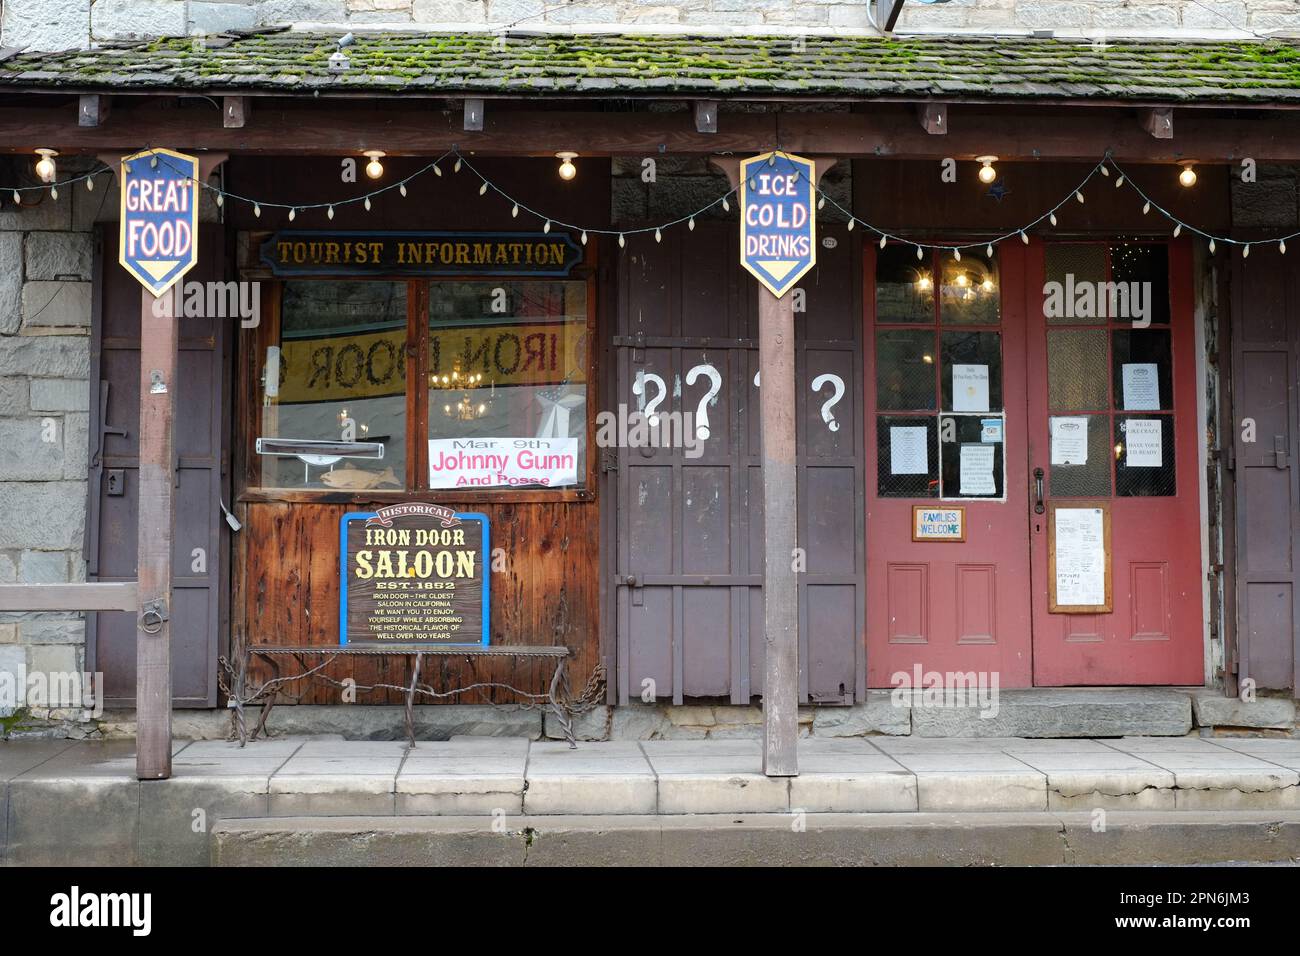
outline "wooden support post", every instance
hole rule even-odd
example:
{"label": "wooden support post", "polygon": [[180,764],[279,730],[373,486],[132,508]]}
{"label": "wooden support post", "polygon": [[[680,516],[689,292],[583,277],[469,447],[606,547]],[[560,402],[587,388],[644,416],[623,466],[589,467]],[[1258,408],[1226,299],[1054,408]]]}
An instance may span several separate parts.
{"label": "wooden support post", "polygon": [[767,776],[797,776],[798,693],[798,595],[794,561],[797,538],[793,296],[778,298],[765,288],[759,291],[760,412],[762,429],[764,551],[765,669],[763,692],[764,735],[763,770]]}
{"label": "wooden support post", "polygon": [[172,697],[170,623],[172,592],[172,545],[174,530],[174,423],[176,376],[178,357],[178,330],[172,307],[174,289],[164,293],[165,306],[155,315],[155,297],[146,288],[141,290],[141,313],[138,540],[137,677],[136,700],[137,724],[137,778],[142,779],[165,779],[171,776],[172,725],[171,718]]}

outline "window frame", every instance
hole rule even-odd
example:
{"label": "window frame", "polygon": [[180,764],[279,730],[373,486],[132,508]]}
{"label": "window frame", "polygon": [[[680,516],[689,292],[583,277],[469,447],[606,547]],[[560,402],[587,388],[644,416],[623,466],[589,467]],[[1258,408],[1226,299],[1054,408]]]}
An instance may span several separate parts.
{"label": "window frame", "polygon": [[[598,450],[595,445],[596,434],[594,400],[600,396],[597,380],[597,266],[594,246],[587,246],[584,260],[568,277],[468,275],[461,276],[347,275],[273,277],[260,270],[245,270],[242,279],[257,279],[261,285],[261,321],[256,328],[240,330],[235,432],[236,473],[238,480],[237,502],[319,503],[336,504],[393,503],[411,501],[446,504],[587,502],[596,499]],[[577,486],[551,489],[487,489],[465,490],[428,488],[429,389],[421,385],[427,381],[429,365],[429,316],[430,286],[436,282],[586,282],[586,426],[585,469]],[[344,281],[405,282],[407,287],[406,372],[406,434],[408,451],[404,477],[406,489],[372,489],[350,490],[262,487],[261,458],[251,450],[256,436],[263,433],[266,406],[261,403],[261,365],[268,346],[279,344],[284,283]]]}

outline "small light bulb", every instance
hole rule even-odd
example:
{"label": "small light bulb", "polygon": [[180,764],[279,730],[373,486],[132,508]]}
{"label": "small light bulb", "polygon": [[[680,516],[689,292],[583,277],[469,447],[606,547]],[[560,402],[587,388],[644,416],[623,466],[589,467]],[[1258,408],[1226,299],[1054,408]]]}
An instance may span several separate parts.
{"label": "small light bulb", "polygon": [[854,217],[850,217],[847,227],[848,231],[853,231],[856,221]]}
{"label": "small light bulb", "polygon": [[1125,176],[1121,175],[1117,180],[1115,184],[1116,188],[1123,186],[1125,182]]}
{"label": "small light bulb", "polygon": [[327,208],[327,218],[331,220],[334,218],[334,208],[332,205]]}
{"label": "small light bulb", "polygon": [[688,219],[688,229],[693,232],[695,228],[695,221],[693,216]]}
{"label": "small light bulb", "polygon": [[1029,243],[1029,238],[1026,233],[1022,230],[1019,235],[1023,244],[1028,245]]}
{"label": "small light bulb", "polygon": [[1279,252],[1284,255],[1286,252],[1286,244],[1284,239],[1279,242]]}
{"label": "small light bulb", "polygon": [[582,244],[586,246],[588,239],[587,233],[584,229],[581,233],[580,239]]}
{"label": "small light bulb", "polygon": [[219,208],[224,206],[224,195],[221,193],[217,193],[215,197],[215,203]]}
{"label": "small light bulb", "polygon": [[1051,224],[1054,228],[1058,222],[1054,212],[1049,214],[1049,220]]}
{"label": "small light bulb", "polygon": [[407,195],[407,189],[405,183],[401,183],[399,186],[399,193],[404,199]]}
{"label": "small light bulb", "polygon": [[560,178],[565,181],[573,180],[576,176],[577,170],[572,160],[578,157],[577,152],[563,151],[555,154],[561,161],[558,171]]}
{"label": "small light bulb", "polygon": [[1085,203],[1085,198],[1081,191],[1076,191],[1075,195],[1078,202],[1081,204]]}
{"label": "small light bulb", "polygon": [[550,234],[551,227],[551,223],[548,219],[544,225],[543,229],[544,233]]}
{"label": "small light bulb", "polygon": [[517,203],[512,206],[511,214],[513,218],[517,218],[519,213],[519,207]]}
{"label": "small light bulb", "polygon": [[1173,235],[1175,238],[1179,236],[1181,232],[1182,224],[1180,223],[1175,226],[1173,233]]}
{"label": "small light bulb", "polygon": [[816,207],[820,210],[824,208],[825,202],[825,196],[820,196]]}
{"label": "small light bulb", "polygon": [[372,207],[371,199],[367,196],[363,202],[363,206],[366,211],[370,211]]}
{"label": "small light bulb", "polygon": [[621,248],[625,247],[626,241],[625,243],[625,238],[624,234],[620,233],[618,237],[618,243]]}
{"label": "small light bulb", "polygon": [[724,211],[729,211],[730,207],[728,199],[724,196],[722,200],[722,206]]}
{"label": "small light bulb", "polygon": [[289,221],[294,221],[296,217],[296,209],[291,208],[288,217]]}
{"label": "small light bulb", "polygon": [[1247,244],[1243,246],[1242,256],[1245,258],[1249,256],[1250,252],[1250,246],[1251,245]]}
{"label": "small light bulb", "polygon": [[1216,246],[1215,242],[1212,237],[1209,242],[1209,252],[1213,254],[1216,250]]}
{"label": "small light bulb", "polygon": [[987,185],[993,183],[997,177],[997,172],[993,165],[991,159],[984,159],[978,173],[978,177],[981,182]]}
{"label": "small light bulb", "polygon": [[916,256],[918,260],[923,260],[924,256],[923,250],[921,246],[917,245],[916,248]]}
{"label": "small light bulb", "polygon": [[1186,188],[1189,188],[1195,185],[1197,181],[1197,175],[1192,164],[1185,164],[1178,177],[1179,184]]}
{"label": "small light bulb", "polygon": [[655,235],[655,241],[658,243],[662,241],[662,234],[660,229],[656,226]]}
{"label": "small light bulb", "polygon": [[256,217],[260,218],[261,212],[260,205],[255,203],[253,211],[255,216]]}
{"label": "small light bulb", "polygon": [[956,261],[961,261],[961,253],[960,249],[954,248],[953,253]]}
{"label": "small light bulb", "polygon": [[453,173],[459,173],[462,164],[462,160],[458,157],[455,162],[453,168]]}
{"label": "small light bulb", "polygon": [[986,257],[991,259],[993,257],[994,253],[993,245],[991,243],[986,246]]}
{"label": "small light bulb", "polygon": [[484,180],[479,190],[479,195],[482,196],[486,194],[488,186],[487,180]]}
{"label": "small light bulb", "polygon": [[992,292],[995,287],[993,281],[989,278],[986,277],[981,284],[981,287],[984,292]]}
{"label": "small light bulb", "polygon": [[436,176],[441,177],[443,174],[441,169],[439,165],[435,163],[432,168]]}
{"label": "small light bulb", "polygon": [[[93,177],[88,177],[86,180],[87,191],[93,192],[94,188],[94,182]],[[217,204],[220,205],[220,203]]]}
{"label": "small light bulb", "polygon": [[363,154],[370,159],[365,168],[367,176],[371,179],[380,179],[385,171],[380,159],[386,155],[383,151],[373,150],[363,152]]}
{"label": "small light bulb", "polygon": [[58,191],[57,186],[51,186],[50,193],[52,199],[57,201],[58,197]]}
{"label": "small light bulb", "polygon": [[40,148],[35,151],[40,158],[35,165],[35,173],[42,182],[49,183],[55,179],[57,171],[54,158],[58,155],[56,150],[45,148]]}
{"label": "small light bulb", "polygon": [[1151,207],[1150,201],[1144,203],[1142,211],[1144,215],[1149,214]]}
{"label": "small light bulb", "polygon": [[12,193],[12,197],[15,204],[21,204],[21,196],[18,190],[14,189]]}
{"label": "small light bulb", "polygon": [[884,234],[882,234],[879,241],[879,248],[883,250],[886,246],[887,240],[887,236]]}
{"label": "small light bulb", "polygon": [[1109,169],[1103,164],[1098,167],[1101,173],[1105,177],[1109,177],[1110,175]]}

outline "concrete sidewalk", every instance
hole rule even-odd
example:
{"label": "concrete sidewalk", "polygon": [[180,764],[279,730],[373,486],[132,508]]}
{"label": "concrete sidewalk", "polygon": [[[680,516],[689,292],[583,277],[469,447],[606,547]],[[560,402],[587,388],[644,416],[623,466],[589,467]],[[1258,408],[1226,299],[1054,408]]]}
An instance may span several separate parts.
{"label": "concrete sidewalk", "polygon": [[1115,811],[1140,819],[1142,811],[1165,818],[1185,810],[1276,815],[1279,819],[1300,813],[1300,739],[1143,737],[1096,740],[882,737],[800,741],[800,777],[771,779],[762,775],[757,740],[658,741],[589,743],[571,751],[565,744],[513,738],[456,738],[443,742],[373,742],[314,737],[257,741],[244,748],[220,741],[176,742],[173,779],[140,783],[134,777],[133,742],[15,741],[0,743],[0,803],[5,822],[0,858],[7,863],[207,863],[211,831],[219,821],[251,818],[380,817],[657,817],[724,814],[1044,814]]}

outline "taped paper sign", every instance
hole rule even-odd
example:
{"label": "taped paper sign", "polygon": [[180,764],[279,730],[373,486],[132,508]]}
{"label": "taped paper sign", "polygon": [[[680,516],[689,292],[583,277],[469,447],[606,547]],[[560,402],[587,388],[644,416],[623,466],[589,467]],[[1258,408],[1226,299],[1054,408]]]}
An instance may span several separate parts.
{"label": "taped paper sign", "polygon": [[538,487],[561,487],[577,485],[578,438],[541,438],[509,437],[478,439],[429,439],[429,480],[431,488]]}
{"label": "taped paper sign", "polygon": [[1130,419],[1125,422],[1124,440],[1125,452],[1125,464],[1129,467],[1162,467],[1163,462],[1162,447],[1162,423],[1160,419]]}
{"label": "taped paper sign", "polygon": [[892,475],[919,474],[929,474],[927,435],[927,428],[923,426],[890,426],[890,469]]}
{"label": "taped paper sign", "polygon": [[960,446],[959,494],[965,496],[989,496],[997,494],[994,472],[995,448],[988,444],[965,443]]}
{"label": "taped paper sign", "polygon": [[989,412],[989,366],[981,364],[954,364],[952,368],[952,406],[954,411],[963,412]]}
{"label": "taped paper sign", "polygon": [[1148,411],[1160,409],[1158,372],[1156,363],[1124,363],[1122,369],[1123,409],[1129,411]]}
{"label": "taped paper sign", "polygon": [[1057,508],[1054,513],[1055,529],[1055,603],[1060,606],[1100,607],[1106,605],[1105,586],[1106,565],[1103,511],[1099,508]]}
{"label": "taped paper sign", "polygon": [[1051,462],[1052,466],[1071,465],[1083,465],[1087,464],[1088,448],[1088,418],[1080,416],[1072,417],[1051,417],[1050,422],[1051,444]]}

